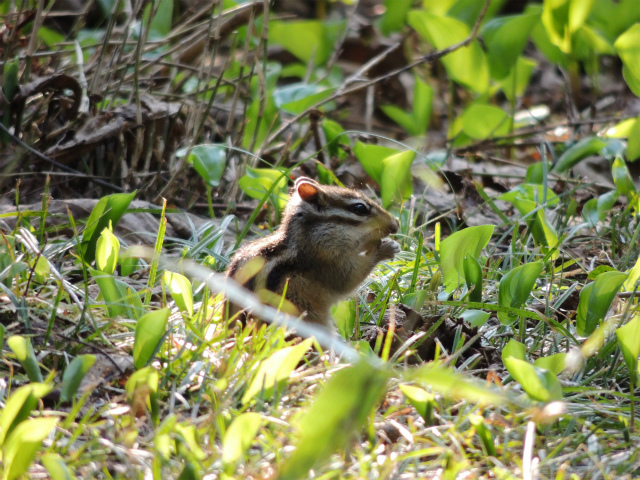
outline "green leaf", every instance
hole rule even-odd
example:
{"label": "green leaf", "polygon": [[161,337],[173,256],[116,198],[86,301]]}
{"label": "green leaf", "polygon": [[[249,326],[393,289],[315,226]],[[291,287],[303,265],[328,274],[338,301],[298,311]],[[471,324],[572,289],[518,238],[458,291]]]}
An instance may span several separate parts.
{"label": "green leaf", "polygon": [[277,182],[277,184],[270,196],[271,200],[280,208],[284,208],[288,199],[287,191],[287,177],[282,175],[281,171],[276,169],[258,168],[247,167],[245,175],[238,182],[241,189],[250,197],[258,200],[262,200],[273,184]]}
{"label": "green leaf", "polygon": [[418,413],[422,416],[426,423],[426,425],[430,425],[433,421],[433,412],[435,405],[435,395],[421,388],[413,386],[401,384],[399,387],[400,389],[414,407]]}
{"label": "green leaf", "polygon": [[[543,269],[543,263],[539,261],[525,264],[510,271],[502,278],[499,284],[498,301],[498,305],[508,307],[519,308],[525,304],[539,276]],[[499,311],[497,315],[503,325],[512,325],[518,318],[518,316],[510,313]]]}
{"label": "green leaf", "polygon": [[612,177],[618,193],[630,197],[634,195],[636,191],[635,186],[625,162],[622,158],[618,157],[614,161],[611,169],[612,173]]}
{"label": "green leaf", "polygon": [[150,367],[145,367],[134,372],[129,378],[125,386],[128,401],[130,405],[136,407],[136,414],[143,413],[137,410],[143,403],[151,413],[152,419],[155,425],[158,425],[159,415],[159,410],[157,398],[159,379],[158,371]]}
{"label": "green leaf", "polygon": [[[236,417],[225,432],[222,447],[222,461],[225,467],[234,467],[237,462],[241,460],[245,453],[251,445],[262,423],[262,415],[254,412],[247,412]],[[233,473],[231,468],[228,473]]]}
{"label": "green leaf", "polygon": [[523,343],[519,342],[514,339],[510,339],[506,346],[503,348],[501,356],[504,364],[506,359],[511,358],[515,358],[521,360],[526,360],[526,347]]}
{"label": "green leaf", "polygon": [[187,312],[189,316],[193,316],[193,296],[191,282],[184,276],[180,274],[167,271],[165,271],[163,275],[163,281],[171,294],[173,299],[181,312]]}
{"label": "green leaf", "polygon": [[417,136],[426,133],[431,115],[433,95],[434,91],[432,87],[416,76],[413,95],[413,110],[409,113],[393,105],[383,105],[380,107],[384,113],[410,133],[412,135]]}
{"label": "green leaf", "polygon": [[367,173],[375,182],[379,184],[382,182],[383,172],[383,160],[388,157],[401,152],[399,150],[392,148],[377,145],[367,144],[358,141],[355,145],[354,150],[354,154]]}
{"label": "green leaf", "polygon": [[465,281],[464,264],[464,258],[469,255],[473,256],[477,258],[483,249],[487,246],[495,227],[491,224],[482,226],[470,227],[452,234],[440,244],[440,263],[444,281],[445,290],[449,292],[453,291],[461,282]]}
{"label": "green leaf", "polygon": [[488,63],[492,78],[501,79],[507,76],[516,64],[526,45],[532,29],[540,18],[540,10],[518,15],[504,16],[490,20],[482,27],[482,34],[487,51]]}
{"label": "green leaf", "polygon": [[[614,44],[614,47],[623,63],[626,70],[625,79],[631,88],[628,77],[632,77],[636,82],[640,82],[640,23],[635,23],[628,30],[618,37]],[[632,89],[638,96],[638,92],[632,88]]]}
{"label": "green leaf", "polygon": [[62,381],[61,392],[61,400],[64,402],[70,401],[74,398],[83,379],[95,362],[95,356],[90,354],[85,354],[77,357],[69,364],[64,373]]}
{"label": "green leaf", "polygon": [[253,377],[249,386],[242,398],[242,404],[246,404],[257,395],[261,393],[263,399],[268,399],[272,396],[276,389],[282,390],[289,377],[304,355],[313,344],[313,339],[306,339],[298,345],[284,348],[279,350],[261,363]]}
{"label": "green leaf", "polygon": [[[18,58],[8,61],[4,66],[3,77],[3,81],[2,90],[7,100],[11,101],[19,88],[19,80],[18,76],[19,66],[19,59]],[[10,125],[5,124],[6,127]]]}
{"label": "green leaf", "polygon": [[199,175],[200,175],[209,187],[218,187],[226,166],[226,148],[221,145],[210,144],[212,145],[198,145],[191,150],[187,158],[187,162],[191,164]]}
{"label": "green leaf", "polygon": [[345,27],[345,21],[296,20],[280,21],[269,21],[269,44],[276,44],[280,45],[306,64],[311,62],[315,65],[322,65],[328,60],[340,35]]}
{"label": "green leaf", "polygon": [[412,192],[412,185],[411,166],[416,154],[412,149],[407,151],[395,154],[384,158],[382,162],[383,166],[383,174],[380,184],[382,203],[383,207],[387,208],[393,204],[400,203],[411,196]]}
{"label": "green leaf", "polygon": [[626,156],[627,160],[631,162],[636,161],[640,156],[640,117],[633,119],[628,119],[632,121],[628,134],[628,139],[627,143]]}
{"label": "green leaf", "polygon": [[544,357],[540,357],[534,361],[534,366],[546,369],[555,375],[559,374],[564,370],[565,366],[566,353],[562,352],[558,353]]}
{"label": "green leaf", "polygon": [[635,76],[632,70],[630,70],[627,66],[623,64],[622,71],[623,77],[629,88],[636,96],[640,97],[640,77]]}
{"label": "green leaf", "polygon": [[40,370],[30,339],[15,335],[8,338],[7,343],[18,359],[25,370],[30,381],[35,382],[42,383],[43,379]]}
{"label": "green leaf", "polygon": [[136,194],[136,191],[129,193],[114,194],[101,198],[95,206],[88,220],[84,231],[80,248],[83,253],[84,261],[89,264],[94,261],[97,243],[101,232],[111,224],[114,229]]}
{"label": "green leaf", "polygon": [[[445,56],[441,59],[450,77],[455,81],[462,84],[474,92],[482,94],[487,91],[489,84],[489,71],[486,56],[475,39],[468,47],[461,48]],[[457,19],[445,16],[436,15],[418,10],[414,10],[408,13],[408,24],[420,35],[438,50],[443,49],[465,40],[470,34],[469,26]]]}
{"label": "green leaf", "polygon": [[401,31],[405,24],[407,15],[412,5],[412,0],[384,0],[384,13],[378,24],[381,32],[384,36],[389,36],[392,32]]}
{"label": "green leaf", "polygon": [[582,160],[590,156],[598,154],[604,147],[608,145],[609,141],[598,137],[593,136],[582,139],[565,151],[558,159],[552,170],[553,172],[558,174],[566,172]]}
{"label": "green leaf", "polygon": [[[640,282],[640,256],[639,256],[633,268],[629,271],[628,276],[623,285],[625,291],[633,291],[636,287],[636,283]],[[640,290],[640,285],[638,287]]]}
{"label": "green leaf", "polygon": [[74,480],[75,478],[69,470],[63,459],[57,453],[48,453],[43,455],[41,460],[48,473],[52,480]]}
{"label": "green leaf", "polygon": [[51,391],[51,386],[40,383],[31,383],[15,389],[7,400],[4,407],[0,412],[0,447],[3,445],[5,440],[15,427],[29,417],[30,413],[37,405],[39,400]]}
{"label": "green leaf", "polygon": [[591,199],[584,205],[582,213],[585,220],[595,226],[601,221],[605,220],[610,211],[613,207],[618,199],[619,195],[617,191],[611,191],[600,196],[596,199]]}
{"label": "green leaf", "polygon": [[478,328],[485,324],[489,319],[491,315],[489,312],[485,312],[481,310],[477,310],[469,309],[460,314],[460,317],[464,319],[473,328]]}
{"label": "green leaf", "polygon": [[627,277],[627,273],[613,272],[605,272],[598,276],[595,281],[582,288],[579,295],[579,302],[577,310],[576,323],[577,334],[584,337],[591,334],[605,317],[618,291],[623,284]]}
{"label": "green leaf", "polygon": [[[333,93],[333,89],[329,89],[316,85],[304,83],[296,83],[275,89],[273,95],[274,101],[276,106],[285,111],[294,115],[301,113],[320,101],[328,97]],[[326,109],[327,105],[320,107]]]}
{"label": "green leaf", "polygon": [[481,140],[493,137],[498,137],[506,135],[509,131],[509,117],[503,110],[495,106],[479,104],[474,104],[467,109],[462,115],[462,129],[468,136],[474,139]]}
{"label": "green leaf", "polygon": [[503,360],[506,368],[513,378],[522,386],[524,390],[532,399],[543,402],[549,402],[562,399],[562,388],[560,383],[554,374],[545,369],[532,365],[525,361],[514,357],[510,357]]}
{"label": "green leaf", "polygon": [[[159,4],[154,16],[149,27],[149,40],[165,40],[171,30],[173,11],[173,0],[159,0]],[[146,28],[151,10],[156,2],[152,2],[146,7],[143,17],[143,23]]]}
{"label": "green leaf", "polygon": [[310,469],[325,462],[331,454],[342,449],[361,428],[371,411],[380,400],[385,391],[389,376],[388,372],[376,369],[363,360],[334,374],[323,390],[317,396],[311,406],[301,419],[298,428],[299,440],[295,451],[282,468],[280,480],[296,480],[307,477]]}
{"label": "green leaf", "polygon": [[255,135],[255,145],[262,145],[270,131],[279,126],[279,111],[273,99],[272,91],[268,91],[266,95],[266,99],[256,98],[251,102],[246,114],[247,122],[244,133],[242,145],[246,150],[250,147]]}
{"label": "green leaf", "polygon": [[44,440],[55,426],[58,420],[57,418],[47,417],[26,420],[19,424],[7,438],[3,447],[3,480],[13,480],[25,474]]}
{"label": "green leaf", "polygon": [[127,284],[111,275],[89,268],[89,273],[98,286],[105,303],[109,316],[114,317],[120,316],[137,319],[144,312],[140,298]]}
{"label": "green leaf", "polygon": [[353,335],[355,324],[355,302],[352,298],[338,303],[332,307],[332,315],[336,322],[339,331],[343,339],[347,340]]}
{"label": "green leaf", "polygon": [[482,302],[482,269],[477,259],[473,255],[464,256],[463,263],[463,269],[466,283],[469,290],[473,289],[469,297],[469,301],[474,302]]}
{"label": "green leaf", "polygon": [[107,274],[114,274],[118,259],[120,247],[120,241],[114,236],[109,226],[101,231],[101,233],[96,245],[96,266],[98,270]]}
{"label": "green leaf", "polygon": [[167,308],[149,312],[144,315],[137,321],[133,351],[134,365],[136,369],[140,369],[146,366],[152,359],[161,346],[167,329],[168,319],[171,311]]}
{"label": "green leaf", "polygon": [[615,333],[624,359],[631,376],[634,385],[638,385],[638,355],[640,355],[640,315],[636,314],[627,324],[617,329]]}

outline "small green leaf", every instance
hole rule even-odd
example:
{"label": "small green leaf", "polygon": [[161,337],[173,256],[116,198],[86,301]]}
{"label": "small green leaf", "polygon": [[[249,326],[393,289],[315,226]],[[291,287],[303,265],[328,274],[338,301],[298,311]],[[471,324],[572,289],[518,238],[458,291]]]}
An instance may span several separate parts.
{"label": "small green leaf", "polygon": [[189,316],[193,316],[193,296],[191,283],[185,276],[173,272],[165,271],[163,275],[163,281],[181,312],[187,312]]}
{"label": "small green leaf", "polygon": [[250,197],[261,201],[274,183],[277,183],[270,196],[272,201],[281,208],[284,208],[288,199],[287,191],[287,177],[282,175],[282,172],[276,169],[258,168],[247,167],[245,176],[241,177],[238,183],[241,189]]}
{"label": "small green leaf", "polygon": [[111,224],[114,229],[136,194],[136,191],[129,193],[113,194],[100,199],[93,209],[91,214],[86,224],[82,239],[81,248],[85,262],[90,263],[94,261],[97,243],[101,232]]}
{"label": "small green leaf", "polygon": [[427,426],[432,424],[433,420],[433,413],[436,404],[435,399],[435,395],[421,388],[413,386],[401,384],[399,388],[422,417],[425,421]]}
{"label": "small green leaf", "polygon": [[222,461],[225,467],[232,467],[241,460],[245,453],[251,445],[262,423],[262,415],[254,412],[247,412],[236,417],[225,432],[222,447]]}
{"label": "small green leaf", "polygon": [[565,366],[566,353],[561,352],[555,354],[544,357],[540,357],[534,361],[534,366],[546,369],[555,375],[559,374],[564,370]]}
{"label": "small green leaf", "polygon": [[198,145],[191,150],[187,159],[188,163],[192,164],[197,173],[201,176],[208,186],[213,187],[218,187],[226,166],[226,158],[227,152],[225,147],[221,145],[214,145]]}
{"label": "small green leaf", "polygon": [[526,360],[526,347],[523,343],[519,342],[514,339],[510,339],[503,349],[501,354],[503,362],[509,358],[515,358],[521,360]]}
{"label": "small green leaf", "polygon": [[513,378],[521,385],[524,390],[532,399],[543,402],[549,402],[562,399],[562,388],[560,383],[554,374],[545,369],[532,365],[525,361],[514,357],[510,357],[503,360],[506,368]]}
{"label": "small green leaf", "polygon": [[[519,308],[525,304],[539,276],[543,269],[543,263],[539,261],[525,264],[510,271],[502,278],[499,284],[498,301],[498,305],[508,307]],[[498,312],[497,314],[502,324],[507,325],[513,324],[518,318],[518,316],[505,312]]]}
{"label": "small green leaf", "polygon": [[120,241],[114,236],[109,227],[106,227],[101,233],[96,245],[96,266],[99,271],[112,275],[115,271],[118,259],[120,247]]}
{"label": "small green leaf", "polygon": [[506,135],[509,131],[509,116],[501,109],[492,105],[474,104],[467,109],[462,115],[462,129],[469,137],[479,140],[483,140],[492,137],[497,137]]}
{"label": "small green leaf", "polygon": [[8,338],[7,343],[18,359],[25,370],[30,381],[35,382],[42,383],[43,379],[40,370],[30,339],[15,335]]}
{"label": "small green leaf", "polygon": [[[628,76],[640,82],[640,23],[636,23],[616,39],[614,47],[623,63],[626,71],[625,80],[629,83]],[[637,96],[638,94],[637,90],[632,89]]]}
{"label": "small green leaf", "polygon": [[411,196],[412,192],[412,186],[411,165],[416,155],[415,151],[410,150],[386,157],[383,161],[383,172],[380,184],[382,203],[383,207],[387,208],[394,204],[400,203]]}
{"label": "small green leaf", "polygon": [[51,386],[40,383],[30,383],[15,390],[7,400],[4,407],[0,412],[0,447],[3,445],[7,435],[11,433],[16,426],[28,418],[32,410],[37,406],[39,399],[43,397],[51,391]]}
{"label": "small green leaf", "polygon": [[636,314],[627,324],[617,329],[615,333],[624,359],[631,376],[634,385],[638,385],[638,355],[640,355],[640,315]]}
{"label": "small green leaf", "polygon": [[628,134],[628,139],[627,143],[626,156],[627,160],[631,162],[636,161],[640,156],[640,116],[631,123]]}
{"label": "small green leaf", "polygon": [[167,329],[167,325],[170,311],[167,307],[159,310],[149,312],[144,315],[137,321],[133,351],[134,365],[136,369],[140,369],[147,365],[161,346]]}
{"label": "small green leaf", "polygon": [[392,32],[401,31],[406,23],[406,17],[411,7],[412,0],[384,0],[384,12],[378,24],[381,32],[384,36],[389,36]]}
{"label": "small green leaf", "polygon": [[352,298],[338,303],[332,309],[332,315],[336,322],[339,331],[343,339],[347,340],[353,335],[355,324],[355,302]]}
{"label": "small green leaf", "polygon": [[61,400],[64,402],[70,401],[74,398],[83,379],[95,362],[95,356],[90,354],[85,354],[77,357],[69,364],[64,373],[61,388]]}
{"label": "small green leaf", "polygon": [[[159,378],[158,371],[150,367],[145,367],[134,372],[127,381],[125,388],[129,404],[138,408],[144,403],[151,414],[154,424],[157,425],[159,420],[159,411],[157,395],[158,390]],[[137,411],[136,414],[142,413]]]}
{"label": "small green leaf", "polygon": [[302,358],[312,345],[314,340],[308,339],[302,342],[298,345],[284,348],[279,350],[261,363],[254,376],[247,390],[242,398],[242,403],[246,405],[253,398],[260,393],[262,393],[262,398],[267,399],[271,397],[276,389],[282,389],[287,380]]}
{"label": "small green leaf", "polygon": [[558,159],[552,170],[555,173],[564,173],[573,167],[582,160],[590,156],[598,154],[604,147],[608,145],[609,141],[598,137],[592,136],[579,141],[564,152]]}
{"label": "small green leaf", "polygon": [[399,150],[392,148],[377,145],[367,144],[358,141],[355,145],[354,150],[354,154],[367,173],[375,182],[379,184],[382,182],[383,172],[383,159],[401,152]]}
{"label": "small green leaf", "polygon": [[20,423],[6,439],[3,449],[3,480],[13,480],[25,474],[44,440],[55,426],[58,420],[57,418],[47,417],[26,420]]}
{"label": "small green leaf", "polygon": [[[442,62],[451,78],[455,81],[462,84],[474,92],[482,94],[487,91],[489,84],[489,71],[486,56],[475,39],[468,47],[458,49],[442,58]],[[408,24],[421,36],[439,51],[466,39],[470,33],[470,27],[459,20],[451,17],[437,15],[419,10],[411,10],[408,15]]]}
{"label": "small green leaf", "polygon": [[465,281],[464,264],[464,258],[470,255],[477,258],[483,249],[487,246],[495,227],[492,225],[470,227],[452,234],[440,244],[440,263],[444,281],[445,290],[449,292],[453,291],[461,282]]}
{"label": "small green leaf", "polygon": [[75,478],[69,470],[63,459],[57,453],[48,453],[43,455],[41,460],[48,473],[52,480],[74,480]]}
{"label": "small green leaf", "polygon": [[605,272],[598,276],[595,281],[582,288],[579,295],[579,301],[576,318],[576,327],[578,335],[585,337],[591,334],[605,317],[617,292],[623,284],[627,277],[627,274],[618,272]]}
{"label": "small green leaf", "polygon": [[629,197],[634,195],[636,191],[635,186],[625,162],[621,157],[617,157],[614,161],[611,168],[613,180],[617,191],[620,195],[625,195]]}
{"label": "small green leaf", "polygon": [[[149,40],[164,40],[171,31],[173,11],[173,0],[159,0],[155,14],[149,26]],[[145,27],[146,27],[151,10],[155,7],[156,2],[151,2],[144,11],[143,22]]]}
{"label": "small green leaf", "polygon": [[468,301],[475,302],[482,302],[482,269],[477,259],[471,255],[466,255],[463,260],[463,269],[466,283],[469,290],[472,290]]}
{"label": "small green leaf", "polygon": [[310,107],[320,101],[328,97],[333,93],[333,89],[328,89],[317,85],[305,83],[295,83],[275,89],[273,96],[275,105],[288,113],[296,115],[305,111]]}
{"label": "small green leaf", "polygon": [[583,206],[583,216],[587,222],[591,223],[594,226],[600,222],[605,220],[610,211],[618,200],[618,192],[614,191],[611,191],[600,196],[596,199],[591,199]]}

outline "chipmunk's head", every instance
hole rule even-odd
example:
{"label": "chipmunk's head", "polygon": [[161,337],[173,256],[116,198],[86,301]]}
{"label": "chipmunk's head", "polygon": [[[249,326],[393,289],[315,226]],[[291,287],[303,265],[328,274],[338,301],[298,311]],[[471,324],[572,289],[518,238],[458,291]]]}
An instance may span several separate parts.
{"label": "chipmunk's head", "polygon": [[353,226],[353,234],[366,234],[371,238],[376,238],[380,239],[397,232],[399,227],[396,219],[379,205],[358,191],[353,189],[322,185],[312,179],[301,177],[295,181],[290,202],[285,213],[285,218],[298,218],[310,222],[315,222],[335,226]]}

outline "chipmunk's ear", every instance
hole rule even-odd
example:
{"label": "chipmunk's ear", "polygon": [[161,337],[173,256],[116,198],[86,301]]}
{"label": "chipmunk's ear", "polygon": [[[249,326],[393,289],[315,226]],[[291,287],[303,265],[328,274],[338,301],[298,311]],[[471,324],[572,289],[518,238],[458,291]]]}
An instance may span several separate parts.
{"label": "chipmunk's ear", "polygon": [[297,179],[294,186],[298,194],[303,201],[308,202],[314,202],[317,198],[319,194],[319,184],[312,180],[305,177]]}

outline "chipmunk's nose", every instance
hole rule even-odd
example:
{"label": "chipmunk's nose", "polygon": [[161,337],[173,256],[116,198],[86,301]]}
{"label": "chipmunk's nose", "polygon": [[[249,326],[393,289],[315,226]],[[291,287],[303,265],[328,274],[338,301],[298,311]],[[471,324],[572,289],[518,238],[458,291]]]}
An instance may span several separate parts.
{"label": "chipmunk's nose", "polygon": [[394,219],[393,221],[388,228],[389,234],[394,234],[398,232],[399,226],[398,222]]}

